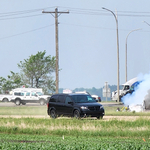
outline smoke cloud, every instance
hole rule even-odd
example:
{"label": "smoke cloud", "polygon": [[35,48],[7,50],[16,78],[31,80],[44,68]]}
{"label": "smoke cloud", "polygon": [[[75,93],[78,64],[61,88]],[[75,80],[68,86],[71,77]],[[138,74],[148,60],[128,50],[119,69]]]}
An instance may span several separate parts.
{"label": "smoke cloud", "polygon": [[125,106],[135,105],[139,105],[137,104],[141,105],[143,104],[143,100],[147,98],[150,98],[150,72],[149,74],[145,74],[145,75],[142,74],[138,75],[137,79],[139,80],[137,81],[141,81],[139,85],[137,86],[135,90],[132,94],[128,94],[126,95],[122,98],[122,102],[123,102]]}

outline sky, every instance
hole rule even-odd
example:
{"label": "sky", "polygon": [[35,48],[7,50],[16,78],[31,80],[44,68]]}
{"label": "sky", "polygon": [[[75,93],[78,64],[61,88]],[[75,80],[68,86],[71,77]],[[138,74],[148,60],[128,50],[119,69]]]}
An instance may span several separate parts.
{"label": "sky", "polygon": [[[106,81],[110,85],[117,85],[117,45],[116,22],[115,18],[112,13],[101,8],[104,7],[110,10],[117,15],[118,21],[119,45],[119,81],[120,85],[125,83],[125,51],[126,37],[127,39],[127,79],[129,80],[141,74],[145,74],[149,73],[150,69],[150,12],[149,8],[150,4],[150,0],[125,0],[127,1],[119,0],[77,0],[73,1],[67,0],[64,1],[60,0],[26,0],[21,1],[17,0],[1,0],[0,13],[0,59],[0,76],[6,78],[10,74],[10,70],[16,73],[20,71],[17,64],[33,55],[37,54],[37,52],[46,50],[46,55],[55,56],[55,19],[53,15],[49,13],[42,13],[42,10],[47,11],[55,11],[56,6],[59,11],[69,11],[69,14],[60,14],[58,18],[59,26],[58,25],[59,53],[59,67],[61,71],[59,73],[59,88],[70,89],[72,90],[76,88],[93,88],[91,87],[99,88],[103,87]],[[54,78],[55,80],[55,74],[53,74]],[[133,31],[137,29],[141,30]]]}

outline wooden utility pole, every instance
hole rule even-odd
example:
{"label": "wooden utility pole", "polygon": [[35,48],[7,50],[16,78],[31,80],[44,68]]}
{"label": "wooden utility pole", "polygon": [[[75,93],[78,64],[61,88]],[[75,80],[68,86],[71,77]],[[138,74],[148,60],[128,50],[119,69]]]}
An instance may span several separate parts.
{"label": "wooden utility pole", "polygon": [[42,13],[48,13],[55,14],[55,35],[56,49],[56,93],[58,93],[59,89],[59,57],[58,42],[58,14],[61,15],[59,14],[65,13],[69,13],[69,11],[65,12],[64,12],[59,11],[58,13],[58,8],[56,8],[55,11],[49,12],[51,11],[44,11],[43,9]]}

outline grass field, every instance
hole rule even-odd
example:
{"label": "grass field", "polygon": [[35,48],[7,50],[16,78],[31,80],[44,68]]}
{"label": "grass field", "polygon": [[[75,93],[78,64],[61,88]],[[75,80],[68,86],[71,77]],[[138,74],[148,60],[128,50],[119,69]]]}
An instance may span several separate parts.
{"label": "grass field", "polygon": [[[18,107],[0,107],[0,149],[13,149],[17,150],[24,149],[35,149],[70,150],[99,150],[103,149],[116,150],[127,149],[132,150],[136,149],[139,150],[146,149],[144,150],[150,149],[150,117],[150,113],[148,112],[135,113],[131,112],[116,112],[117,107],[105,107],[106,116],[130,116],[134,117],[139,116],[138,119],[130,120],[123,120],[111,119],[107,121],[105,119],[99,120],[92,118],[79,119],[79,120],[73,118],[61,117],[56,119],[46,118],[47,114],[47,106],[20,106]],[[35,116],[41,115],[44,118],[32,118],[32,115]],[[21,118],[13,118],[14,115],[21,115]],[[10,117],[5,118],[4,115],[8,115]],[[24,118],[25,115],[30,117]]]}
{"label": "grass field", "polygon": [[116,138],[112,138],[106,137],[108,138],[94,137],[88,137],[77,136],[79,137],[73,136],[58,136],[52,135],[54,136],[40,135],[23,135],[25,134],[20,135],[16,135],[10,134],[12,135],[4,134],[0,134],[1,140],[1,141],[0,149],[6,149],[13,150],[11,149],[20,150],[40,150],[38,149],[51,150],[149,150],[150,146],[149,142],[144,139],[132,139]]}

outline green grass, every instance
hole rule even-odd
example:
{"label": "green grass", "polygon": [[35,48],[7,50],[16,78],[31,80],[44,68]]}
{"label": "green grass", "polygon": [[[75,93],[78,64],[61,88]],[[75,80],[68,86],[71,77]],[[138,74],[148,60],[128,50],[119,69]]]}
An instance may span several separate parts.
{"label": "green grass", "polygon": [[40,135],[22,135],[16,134],[18,135],[6,134],[0,134],[0,149],[4,149],[13,150],[11,149],[20,150],[26,150],[26,149],[30,150],[39,149],[43,149],[48,150],[46,149],[55,150],[109,150],[125,150],[123,149],[130,150],[146,150],[150,148],[150,146],[149,141],[141,138],[139,139],[130,139],[124,138],[126,139],[112,138],[106,138],[96,137],[98,138],[93,137],[71,136],[58,136],[52,135],[54,136]]}
{"label": "green grass", "polygon": [[47,107],[46,105],[44,106],[22,106],[8,107],[0,107],[0,115],[47,115]]}
{"label": "green grass", "polygon": [[142,117],[133,121],[129,121],[112,119],[108,121],[103,120],[91,119],[90,118],[77,120],[78,119],[66,118],[61,117],[58,119],[54,119],[46,118],[48,119],[40,118],[42,119],[32,118],[1,118],[0,121],[0,133],[21,134],[33,134],[42,135],[40,134],[49,135],[56,135],[60,136],[64,135],[69,136],[73,135],[76,136],[101,137],[124,137],[135,138],[133,137],[139,138],[143,137],[150,138],[150,123],[149,125],[150,119],[146,118],[142,118]]}
{"label": "green grass", "polygon": [[[20,105],[22,106],[8,107],[0,107],[0,115],[10,115],[8,116],[15,115],[31,115],[29,116],[36,115],[42,115],[47,116],[47,108],[46,104],[45,106],[24,106]],[[150,111],[144,112],[138,112],[140,113],[135,112],[131,112],[127,110],[128,111],[119,111],[121,112],[116,111],[118,107],[118,106],[108,107],[110,106],[104,106],[105,111],[105,115],[108,116],[150,116]],[[119,105],[119,108],[122,109],[123,105],[121,106]]]}

